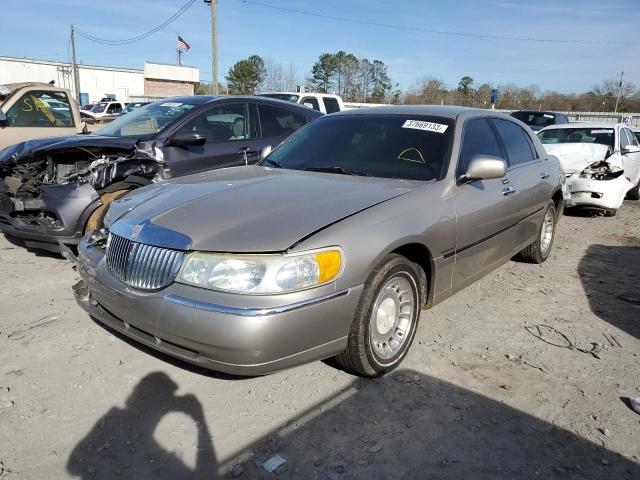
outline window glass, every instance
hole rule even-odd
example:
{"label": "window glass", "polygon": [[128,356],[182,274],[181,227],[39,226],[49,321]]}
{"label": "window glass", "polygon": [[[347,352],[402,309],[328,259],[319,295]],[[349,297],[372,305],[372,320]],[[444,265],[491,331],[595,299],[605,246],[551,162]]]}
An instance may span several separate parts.
{"label": "window glass", "polygon": [[315,120],[281,143],[264,162],[264,166],[273,166],[290,169],[318,171],[336,174],[372,176],[376,177],[421,180],[427,181],[439,178],[448,165],[448,158],[454,127],[452,119],[440,117],[370,114],[364,115],[329,116]]}
{"label": "window glass", "polygon": [[340,111],[339,103],[338,102],[335,98],[327,97],[322,97],[325,107],[327,115],[328,114],[334,113]]}
{"label": "window glass", "polygon": [[580,127],[576,128],[568,127],[566,128],[557,128],[545,130],[538,133],[538,137],[542,144],[575,143],[596,143],[606,145],[614,149],[614,128],[588,128]]}
{"label": "window glass", "polygon": [[556,118],[557,118],[554,114],[545,112],[538,112],[518,111],[510,114],[515,118],[530,126],[543,128],[552,124],[561,122],[556,122]]}
{"label": "window glass", "polygon": [[623,128],[622,127],[619,131],[620,141],[620,149],[624,148],[626,146],[630,143]]}
{"label": "window glass", "polygon": [[636,131],[635,130],[634,135],[635,135],[637,144],[640,145],[640,130]]}
{"label": "window glass", "polygon": [[494,119],[492,121],[496,127],[505,147],[509,162],[511,166],[529,162],[535,159],[534,153],[531,148],[530,142],[526,137],[527,133],[518,125],[508,120]]}
{"label": "window glass", "polygon": [[136,109],[130,113],[117,118],[112,122],[94,132],[97,135],[125,137],[137,137],[141,139],[147,139],[174,122],[191,110],[193,108],[203,103],[205,97],[194,96],[190,98],[189,102],[158,102]]}
{"label": "window glass", "polygon": [[627,136],[630,144],[638,146],[638,142],[635,136],[632,131],[628,129],[624,129]]}
{"label": "window glass", "polygon": [[303,104],[307,103],[311,105],[314,110],[320,111],[319,103],[315,97],[306,97],[302,99],[300,103]]}
{"label": "window glass", "polygon": [[473,119],[465,123],[463,140],[458,168],[459,173],[465,173],[472,158],[478,155],[486,155],[502,157],[502,153],[494,133],[486,119],[481,118],[479,119]]}
{"label": "window glass", "polygon": [[205,137],[208,142],[221,142],[250,139],[249,116],[248,104],[233,104],[216,107],[201,113],[189,121],[178,131],[182,132],[196,132]]}
{"label": "window glass", "polygon": [[258,107],[263,138],[274,137],[281,137],[288,136],[306,124],[306,117],[302,115],[289,110],[268,105],[259,104]]}
{"label": "window glass", "polygon": [[75,124],[71,111],[69,101],[65,92],[44,91],[29,91],[22,96],[9,110],[6,114],[9,126],[30,127],[73,127]]}

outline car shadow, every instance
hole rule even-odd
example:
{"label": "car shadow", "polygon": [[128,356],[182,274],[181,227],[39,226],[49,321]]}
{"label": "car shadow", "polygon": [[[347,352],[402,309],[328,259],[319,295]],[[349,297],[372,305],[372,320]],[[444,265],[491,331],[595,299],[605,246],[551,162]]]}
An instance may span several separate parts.
{"label": "car shadow", "polygon": [[591,245],[580,261],[578,267],[578,273],[592,310],[597,316],[614,326],[639,339],[640,339],[640,292],[637,287],[640,280],[640,238],[620,237],[627,245],[621,246]]}
{"label": "car shadow", "polygon": [[[30,247],[26,244],[24,240],[5,233],[4,232],[4,236],[8,243],[13,245],[24,249],[38,257],[42,257],[58,259],[65,259],[58,251],[53,251],[41,249]],[[51,247],[55,249],[55,246]]]}
{"label": "car shadow", "polygon": [[[217,478],[217,461],[210,434],[203,412],[202,405],[194,395],[176,396],[178,385],[165,374],[161,372],[154,372],[141,379],[125,402],[125,408],[114,407],[101,417],[88,434],[75,447],[67,460],[67,469],[69,473],[82,479],[162,479],[171,480],[191,478],[202,478],[213,479]],[[154,431],[163,417],[170,412],[179,412],[191,418],[198,428],[195,469],[190,468],[176,453],[165,450],[154,438]]]}
{"label": "car shadow", "polygon": [[[68,462],[68,472],[86,479],[118,478],[133,479],[219,478],[227,476],[238,460],[244,463],[239,472],[242,478],[259,479],[284,478],[289,479],[338,478],[390,479],[525,479],[560,478],[584,480],[610,478],[630,480],[640,478],[640,464],[554,425],[507,405],[509,393],[497,387],[493,399],[453,384],[415,371],[405,369],[376,380],[359,379],[301,414],[288,418],[277,428],[250,445],[229,453],[227,464],[217,460],[200,404],[194,396],[176,397],[176,385],[164,374],[154,373],[144,378],[135,388],[124,409],[113,408],[103,416],[72,452]],[[196,421],[199,429],[197,444],[198,459],[196,470],[190,470],[174,455],[163,450],[153,439],[154,428],[165,414],[174,411],[184,412]],[[261,461],[277,453],[287,462],[271,473],[261,466]],[[137,438],[140,446],[136,454],[131,455],[126,438]],[[106,443],[111,443],[105,454],[98,451]],[[635,421],[636,414],[629,410],[630,421]],[[226,416],[225,412],[215,411],[213,415]],[[147,461],[151,455],[156,460],[151,464]]]}

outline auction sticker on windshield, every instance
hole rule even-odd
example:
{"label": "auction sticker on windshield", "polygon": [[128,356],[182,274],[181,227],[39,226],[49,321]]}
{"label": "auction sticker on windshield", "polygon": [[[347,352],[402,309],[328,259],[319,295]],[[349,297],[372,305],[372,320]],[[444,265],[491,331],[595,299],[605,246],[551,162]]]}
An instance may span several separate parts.
{"label": "auction sticker on windshield", "polygon": [[403,128],[408,128],[434,132],[439,133],[444,133],[448,127],[447,125],[429,122],[414,120],[406,120],[402,127]]}

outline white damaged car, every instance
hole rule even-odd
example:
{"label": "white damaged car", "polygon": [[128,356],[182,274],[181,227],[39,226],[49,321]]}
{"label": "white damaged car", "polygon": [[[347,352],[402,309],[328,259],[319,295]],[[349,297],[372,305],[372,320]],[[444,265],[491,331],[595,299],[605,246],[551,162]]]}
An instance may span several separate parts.
{"label": "white damaged car", "polygon": [[538,132],[538,136],[548,153],[557,157],[566,175],[566,181],[570,196],[566,206],[592,208],[604,210],[606,216],[614,216],[625,198],[636,200],[640,199],[640,145],[637,138],[625,124],[599,123],[573,123],[546,127]]}

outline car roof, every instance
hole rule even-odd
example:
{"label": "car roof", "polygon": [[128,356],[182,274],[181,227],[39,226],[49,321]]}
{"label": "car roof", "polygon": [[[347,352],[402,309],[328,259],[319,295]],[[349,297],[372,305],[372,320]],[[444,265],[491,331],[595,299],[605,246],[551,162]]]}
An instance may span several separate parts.
{"label": "car roof", "polygon": [[384,106],[377,106],[349,109],[339,112],[333,113],[332,116],[347,115],[389,114],[404,115],[413,115],[436,116],[453,119],[456,119],[462,115],[469,115],[503,117],[512,121],[518,121],[514,118],[494,110],[480,109],[469,107],[434,105],[386,105]]}
{"label": "car roof", "polygon": [[558,124],[547,126],[543,130],[559,129],[576,128],[615,128],[618,126],[626,126],[625,124],[619,123],[597,122],[574,122],[567,124]]}
{"label": "car roof", "polygon": [[[198,105],[202,105],[213,102],[222,100],[247,101],[257,101],[263,103],[269,103],[277,105],[307,113],[316,111],[307,107],[288,101],[255,95],[195,95],[193,96],[188,96],[172,97],[159,100],[155,103],[164,102],[187,103]],[[321,114],[321,112],[316,113]]]}
{"label": "car roof", "polygon": [[341,98],[339,95],[326,93],[316,92],[296,92],[278,91],[276,92],[264,92],[258,95],[260,96],[273,95],[275,94],[280,95],[289,95],[308,96],[317,95],[325,97],[329,97],[337,99]]}
{"label": "car roof", "polygon": [[517,110],[512,112],[511,113],[511,114],[518,113],[537,113],[542,114],[565,115],[564,113],[560,112],[549,111],[531,110]]}
{"label": "car roof", "polygon": [[42,88],[49,88],[59,90],[61,91],[65,89],[49,83],[39,82],[20,82],[18,83],[13,83],[3,84],[9,91],[13,92],[16,90],[26,87],[32,86],[36,86]]}

